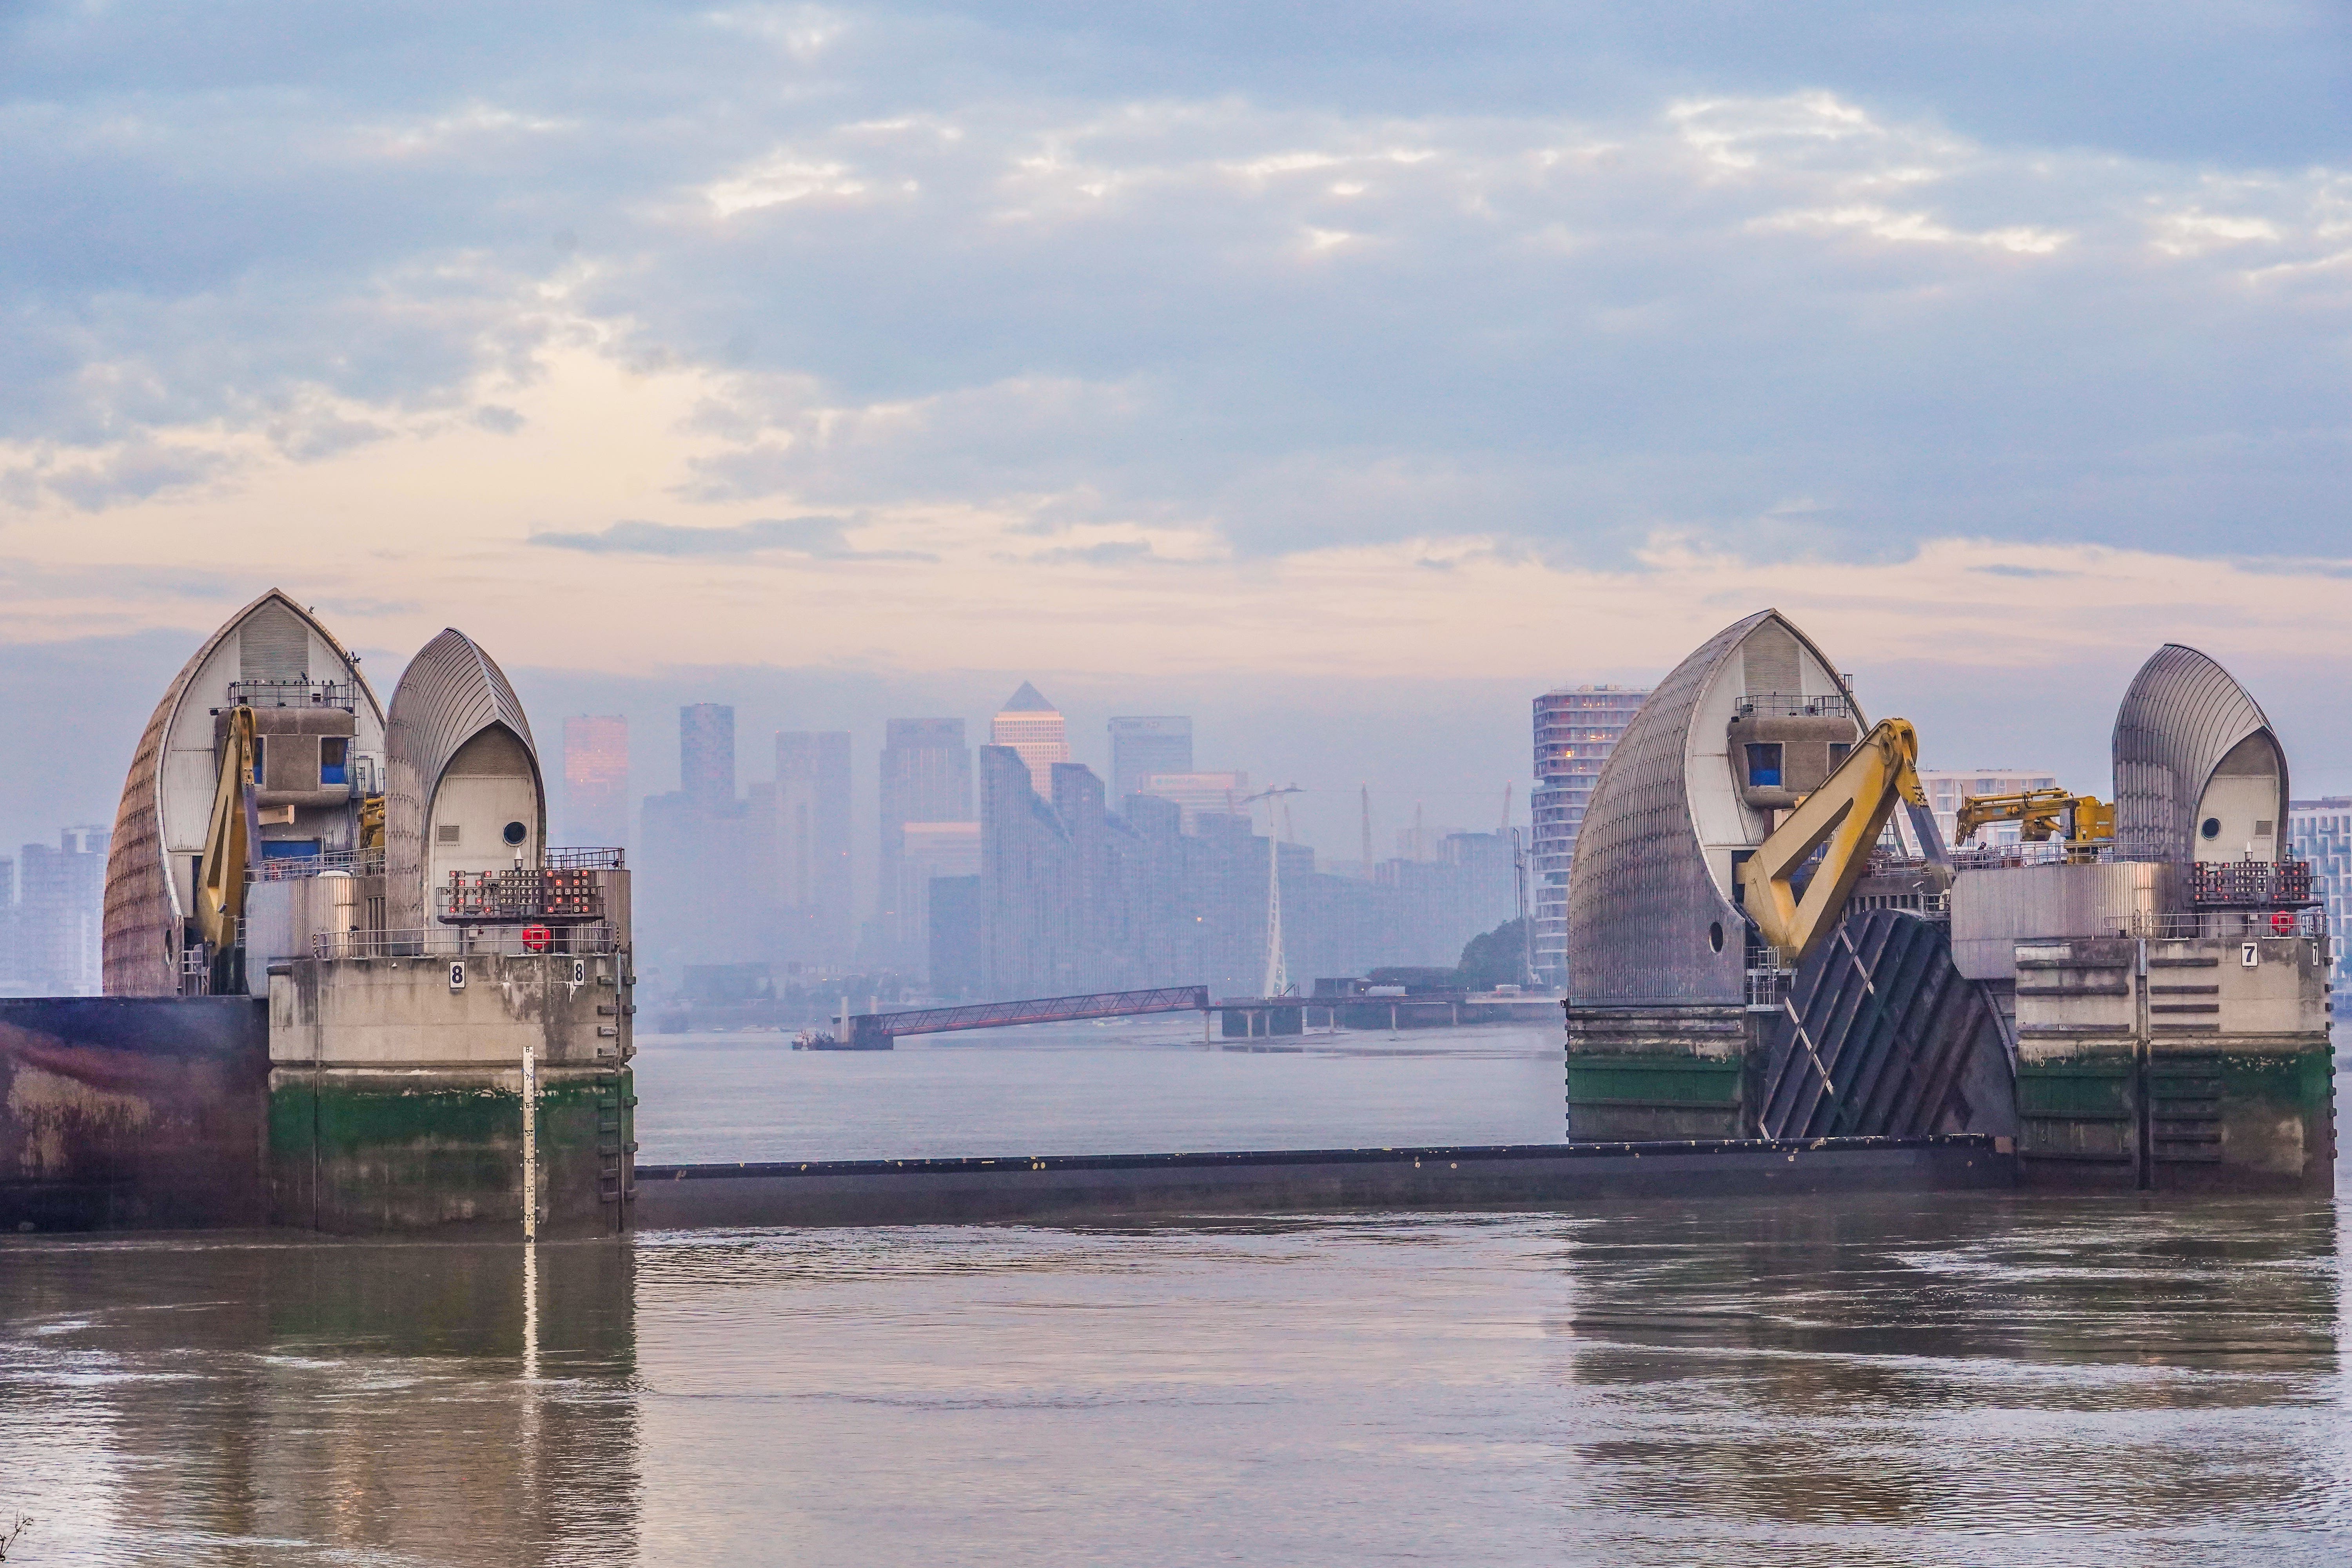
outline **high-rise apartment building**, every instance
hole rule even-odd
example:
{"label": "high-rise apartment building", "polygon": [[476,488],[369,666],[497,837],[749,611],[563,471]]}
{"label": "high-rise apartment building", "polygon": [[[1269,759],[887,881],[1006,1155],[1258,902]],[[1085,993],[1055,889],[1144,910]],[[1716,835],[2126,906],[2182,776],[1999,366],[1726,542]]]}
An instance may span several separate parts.
{"label": "high-rise apartment building", "polygon": [[109,828],[79,826],[61,830],[58,847],[27,843],[21,851],[16,902],[8,920],[11,976],[26,994],[41,995],[95,995],[100,994],[102,910]]}
{"label": "high-rise apartment building", "polygon": [[564,840],[579,846],[621,847],[628,842],[629,816],[627,723],[624,715],[576,715],[566,718],[563,725]]}
{"label": "high-rise apartment building", "polygon": [[[1970,772],[1919,769],[1918,775],[1947,847],[1954,847],[1958,809],[1963,797],[2013,794],[2056,786],[2054,775],[1987,767]],[[2021,826],[2015,822],[1990,824],[1979,829],[1971,842],[1979,847],[2019,843]]]}
{"label": "high-rise apartment building", "polygon": [[1173,803],[1181,810],[1181,826],[1182,832],[1195,832],[1197,820],[1202,814],[1238,815],[1248,809],[1242,804],[1250,794],[1247,772],[1194,772],[1147,774],[1137,793]]}
{"label": "high-rise apartment building", "polygon": [[1192,770],[1192,720],[1184,716],[1127,716],[1111,718],[1108,722],[1111,746],[1112,806],[1116,811],[1131,795],[1146,793],[1144,782],[1149,775],[1190,773]]}
{"label": "high-rise apartment building", "polygon": [[1532,841],[1530,858],[1534,887],[1534,963],[1538,981],[1564,986],[1568,886],[1576,840],[1592,789],[1603,763],[1650,692],[1604,684],[1557,689],[1536,698],[1533,706],[1535,787],[1531,795]]}
{"label": "high-rise apartment building", "polygon": [[737,800],[737,765],[733,707],[725,704],[699,703],[680,708],[680,792],[698,808],[709,811],[731,807]]}
{"label": "high-rise apartment building", "polygon": [[[951,828],[973,824],[971,756],[960,718],[888,720],[879,768],[880,825],[877,887],[877,923],[889,964],[905,970],[920,966],[928,953],[926,883],[934,875],[966,875],[967,870],[938,871],[931,857],[914,853],[915,829]],[[926,845],[943,839],[940,833],[926,832]],[[971,842],[976,871],[976,825]]]}
{"label": "high-rise apartment building", "polygon": [[992,721],[990,743],[1013,749],[1029,771],[1033,788],[1042,799],[1051,797],[1051,767],[1069,760],[1065,718],[1025,680]]}
{"label": "high-rise apartment building", "polygon": [[2307,862],[2312,869],[2313,891],[2324,906],[2332,939],[2331,993],[2337,1000],[2333,1016],[2345,1018],[2345,1005],[2352,997],[2352,963],[2347,963],[2346,937],[2352,917],[2352,796],[2337,796],[2290,803],[2289,827],[2292,858]]}

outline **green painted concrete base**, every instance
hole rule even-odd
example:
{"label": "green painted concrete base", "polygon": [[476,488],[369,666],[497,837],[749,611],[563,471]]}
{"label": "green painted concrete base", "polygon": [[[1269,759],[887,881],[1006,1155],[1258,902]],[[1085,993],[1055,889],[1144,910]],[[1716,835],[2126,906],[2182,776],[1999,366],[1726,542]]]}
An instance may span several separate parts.
{"label": "green painted concrete base", "polygon": [[2021,1167],[2029,1184],[2050,1187],[2227,1193],[2327,1193],[2332,1191],[2335,1146],[2332,1052],[2324,1047],[2286,1050],[2256,1047],[2190,1049],[2161,1043],[2145,1064],[2121,1047],[2089,1047],[2058,1058],[2021,1062],[2018,1077]]}
{"label": "green painted concrete base", "polygon": [[[442,1068],[279,1067],[270,1071],[267,1161],[273,1223],[339,1234],[448,1231],[519,1237],[522,1230],[522,1135],[519,1072]],[[536,1132],[541,1237],[551,1238],[619,1233],[628,1227],[634,1117],[633,1076],[627,1069],[541,1068]]]}
{"label": "green painted concrete base", "polygon": [[1567,1062],[1566,1078],[1570,1138],[1577,1142],[1697,1139],[1735,1139],[1747,1136],[1744,1109],[1745,1052],[1726,1058],[1643,1053],[1570,1055]]}

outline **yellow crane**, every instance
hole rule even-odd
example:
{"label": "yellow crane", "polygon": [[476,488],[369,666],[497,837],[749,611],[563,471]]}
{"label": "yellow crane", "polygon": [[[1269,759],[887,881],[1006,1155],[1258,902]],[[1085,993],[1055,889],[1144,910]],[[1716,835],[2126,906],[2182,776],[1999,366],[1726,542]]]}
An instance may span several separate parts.
{"label": "yellow crane", "polygon": [[257,833],[254,770],[256,722],[252,708],[241,705],[231,710],[195,895],[196,934],[216,955],[235,946],[245,906],[247,868]]}
{"label": "yellow crane", "polygon": [[2092,797],[2053,787],[2010,794],[1963,797],[1957,817],[1956,839],[1962,844],[1969,840],[1979,827],[1994,822],[2018,821],[2022,839],[2043,843],[2056,837],[2078,845],[2112,841],[2115,829],[2115,807]]}
{"label": "yellow crane", "polygon": [[[1916,770],[1918,743],[1914,726],[1900,718],[1880,721],[1820,786],[1804,796],[1739,869],[1746,911],[1788,966],[1794,968],[1834,930],[1854,885],[1868,870],[1870,854],[1897,805],[1906,802],[1924,812],[1928,803]],[[1819,848],[1823,857],[1801,899],[1792,879]]]}

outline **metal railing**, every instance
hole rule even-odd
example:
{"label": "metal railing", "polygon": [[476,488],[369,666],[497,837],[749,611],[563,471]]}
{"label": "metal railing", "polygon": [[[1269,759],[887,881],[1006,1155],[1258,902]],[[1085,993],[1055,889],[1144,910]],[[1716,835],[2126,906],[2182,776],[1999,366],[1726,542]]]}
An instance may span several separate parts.
{"label": "metal railing", "polygon": [[2092,864],[2113,859],[2115,847],[2110,843],[2076,844],[2057,839],[2043,841],[2020,841],[2001,844],[1960,846],[1952,850],[1954,868],[1961,869],[2003,868],[2052,864]]}
{"label": "metal railing", "polygon": [[1746,1010],[1751,1012],[1777,1013],[1780,1010],[1794,978],[1794,972],[1774,968],[1751,968],[1747,971],[1747,996]]}
{"label": "metal railing", "polygon": [[2139,912],[2131,917],[2129,935],[2152,939],[2236,941],[2278,937],[2326,937],[2329,931],[2325,908],[2311,906],[2298,909],[2212,909],[2187,911]]}
{"label": "metal railing", "polygon": [[614,953],[618,949],[617,931],[610,923],[536,928],[499,925],[481,927],[441,926],[419,929],[315,932],[311,940],[311,956],[323,960],[488,956],[532,956]]}
{"label": "metal railing", "polygon": [[1852,717],[1851,706],[1843,695],[1776,693],[1753,693],[1742,699],[1736,706],[1736,717]]}
{"label": "metal railing", "polygon": [[248,865],[246,878],[249,883],[307,879],[331,871],[361,876],[383,874],[383,850],[376,849],[327,851],[316,856],[258,860]]}
{"label": "metal railing", "polygon": [[289,680],[237,680],[228,684],[226,706],[244,706],[258,709],[311,708],[335,708],[355,712],[358,697],[358,683],[351,681],[295,679]]}
{"label": "metal railing", "polygon": [[553,870],[586,869],[616,870],[625,869],[624,849],[616,847],[569,847],[546,848],[541,857],[543,868]]}
{"label": "metal railing", "polygon": [[2199,906],[2248,907],[2303,904],[2312,900],[2312,875],[2309,862],[2298,860],[2277,861],[2197,862],[2190,867],[2190,900]]}

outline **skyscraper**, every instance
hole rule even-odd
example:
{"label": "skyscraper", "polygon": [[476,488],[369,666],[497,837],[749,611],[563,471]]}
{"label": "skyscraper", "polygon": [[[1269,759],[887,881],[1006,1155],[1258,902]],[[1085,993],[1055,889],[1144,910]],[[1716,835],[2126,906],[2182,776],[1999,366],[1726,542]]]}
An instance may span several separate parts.
{"label": "skyscraper", "polygon": [[1014,751],[1029,771],[1032,786],[1041,799],[1051,797],[1051,767],[1070,759],[1064,716],[1042,697],[1034,686],[1025,680],[992,721],[991,742]]}
{"label": "skyscraper", "polygon": [[680,791],[693,806],[708,813],[732,807],[737,799],[737,766],[733,708],[728,704],[698,703],[680,708]]}
{"label": "skyscraper", "polygon": [[563,727],[564,838],[574,845],[620,847],[628,842],[628,759],[626,718],[620,716],[577,715],[566,718]]}
{"label": "skyscraper", "polygon": [[641,951],[651,967],[685,962],[720,963],[746,961],[758,945],[756,924],[750,917],[761,891],[755,886],[756,828],[735,795],[734,710],[724,704],[682,706],[679,721],[679,790],[646,798],[641,808],[635,924]]}
{"label": "skyscraper", "polygon": [[910,857],[908,845],[912,828],[966,824],[972,819],[971,757],[961,719],[888,720],[879,771],[880,811],[877,917],[888,963],[906,969],[919,965],[929,952],[923,916],[928,904],[924,884],[933,875],[966,875],[935,869],[932,857]]}
{"label": "skyscraper", "polygon": [[1118,810],[1129,796],[1145,793],[1144,779],[1153,773],[1181,774],[1192,772],[1192,720],[1184,716],[1130,716],[1112,718],[1108,721],[1111,744],[1112,809]]}
{"label": "skyscraper", "polygon": [[1171,802],[1181,809],[1182,831],[1194,832],[1201,815],[1238,815],[1247,810],[1241,803],[1250,795],[1248,773],[1244,771],[1146,774],[1136,793]]}
{"label": "skyscraper", "polygon": [[812,930],[817,951],[808,955],[824,961],[846,959],[853,921],[851,828],[851,736],[846,732],[779,731],[775,740],[777,807],[779,814],[779,866],[785,906],[814,911]]}
{"label": "skyscraper", "polygon": [[1538,980],[1549,984],[1564,985],[1568,886],[1575,843],[1591,791],[1603,763],[1649,691],[1603,685],[1550,690],[1534,700],[1534,768],[1537,784],[1531,797],[1533,840],[1531,854],[1535,904],[1534,963]]}

